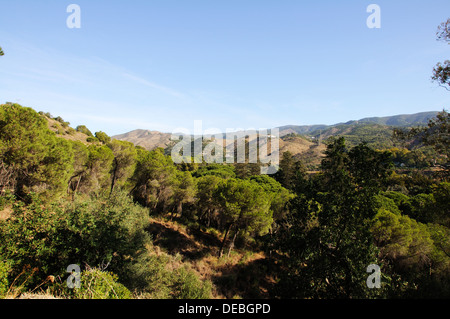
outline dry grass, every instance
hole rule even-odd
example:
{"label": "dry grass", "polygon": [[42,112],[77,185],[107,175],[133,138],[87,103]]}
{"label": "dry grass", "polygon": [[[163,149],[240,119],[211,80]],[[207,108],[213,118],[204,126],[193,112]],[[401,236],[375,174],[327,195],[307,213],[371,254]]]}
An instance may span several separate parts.
{"label": "dry grass", "polygon": [[185,265],[197,273],[200,279],[213,281],[213,298],[219,299],[230,298],[261,298],[268,297],[268,286],[274,281],[266,273],[266,261],[264,253],[236,249],[229,254],[219,258],[218,253],[222,236],[221,232],[211,232],[194,230],[182,224],[162,218],[151,218],[149,229],[153,236],[154,244],[153,251],[158,254],[170,254],[173,258],[173,265],[169,265],[169,268],[176,268]]}
{"label": "dry grass", "polygon": [[21,295],[16,299],[60,299],[62,298],[58,298],[48,293],[42,292],[38,292],[40,293],[25,293]]}
{"label": "dry grass", "polygon": [[68,127],[64,127],[57,121],[56,120],[45,117],[44,117],[48,122],[48,128],[52,131],[56,133],[58,137],[60,137],[66,139],[66,140],[79,141],[85,144],[89,144],[86,140],[88,136],[86,134],[76,131],[72,128],[72,130],[69,129],[69,125]]}

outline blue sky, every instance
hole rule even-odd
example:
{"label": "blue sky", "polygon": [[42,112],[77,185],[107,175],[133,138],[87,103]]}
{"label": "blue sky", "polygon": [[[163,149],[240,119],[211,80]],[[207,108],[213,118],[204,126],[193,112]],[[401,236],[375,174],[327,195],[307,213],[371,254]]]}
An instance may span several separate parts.
{"label": "blue sky", "polygon": [[[438,25],[450,17],[450,0],[411,1],[369,1],[355,0],[338,1],[240,0],[178,0],[114,1],[48,0],[44,1],[2,0],[0,4],[0,43],[6,55],[0,58],[0,103],[10,101],[61,116],[73,126],[84,124],[94,132],[101,130],[113,135],[140,128],[168,132],[181,127],[193,130],[194,120],[203,120],[203,128],[218,128],[224,131],[228,128],[269,128],[283,125],[330,124],[367,117],[382,116],[448,109],[450,93],[430,80],[432,69],[436,63],[450,58],[450,46],[436,40],[435,33]],[[68,29],[66,7],[73,2],[81,7],[81,29]],[[366,7],[373,2],[381,7],[381,29],[368,29]]]}

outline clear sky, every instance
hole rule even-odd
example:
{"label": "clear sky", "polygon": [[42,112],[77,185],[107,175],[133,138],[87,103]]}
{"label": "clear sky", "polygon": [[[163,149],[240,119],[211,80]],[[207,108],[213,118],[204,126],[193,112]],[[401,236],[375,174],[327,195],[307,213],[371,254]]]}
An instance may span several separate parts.
{"label": "clear sky", "polygon": [[[329,124],[369,117],[449,109],[450,93],[429,80],[435,63],[450,59],[450,45],[436,41],[436,27],[450,16],[450,0],[444,0],[379,0],[306,1],[296,0],[112,0],[108,1],[60,0],[0,0],[0,44],[6,55],[0,58],[0,102],[15,102],[62,117],[74,127],[83,123],[94,132],[101,130],[112,136],[138,128],[169,132],[181,126],[192,131],[195,120],[203,120],[203,128],[243,128],[269,128],[284,125]],[[73,2],[81,7],[81,29],[67,28],[67,6]],[[381,29],[369,29],[365,22],[370,15],[365,9],[373,2],[381,7]]]}

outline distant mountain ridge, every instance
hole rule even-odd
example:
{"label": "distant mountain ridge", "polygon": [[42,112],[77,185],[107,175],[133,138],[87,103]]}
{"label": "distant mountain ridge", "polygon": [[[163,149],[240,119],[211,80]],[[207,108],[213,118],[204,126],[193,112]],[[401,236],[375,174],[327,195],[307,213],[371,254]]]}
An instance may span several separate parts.
{"label": "distant mountain ridge", "polygon": [[164,133],[157,131],[153,131],[141,129],[137,129],[130,132],[118,135],[113,136],[111,137],[118,140],[122,140],[126,141],[131,142],[137,146],[140,146],[144,148],[149,150],[154,149],[160,147],[164,148],[168,147],[170,143],[171,133]]}
{"label": "distant mountain ridge", "polygon": [[345,125],[372,124],[377,124],[381,125],[390,126],[401,127],[419,125],[426,125],[429,119],[434,117],[439,113],[437,111],[433,111],[429,112],[423,112],[412,114],[404,114],[391,116],[381,117],[371,117],[365,118],[358,120],[353,120],[343,123],[339,123],[331,125],[291,125],[283,126],[279,127],[281,137],[290,133],[294,133],[302,135],[306,134],[310,134],[317,131],[322,130],[326,130],[330,128]]}
{"label": "distant mountain ridge", "polygon": [[[364,138],[372,132],[376,132],[374,138],[381,135],[385,138],[390,134],[388,127],[400,127],[422,125],[426,125],[431,118],[435,117],[439,113],[436,111],[430,112],[423,112],[412,114],[404,114],[392,116],[380,117],[370,117],[357,120],[353,120],[343,123],[339,123],[332,125],[326,125],[322,124],[314,125],[288,125],[278,127],[281,137],[285,136],[292,133],[302,135],[313,137],[321,136],[325,138],[336,135],[360,134],[362,127],[367,125],[371,127],[370,131],[364,133]],[[128,141],[149,150],[159,147],[166,148],[171,144],[171,133],[166,133],[142,129],[138,129],[123,134],[112,136],[115,139]]]}

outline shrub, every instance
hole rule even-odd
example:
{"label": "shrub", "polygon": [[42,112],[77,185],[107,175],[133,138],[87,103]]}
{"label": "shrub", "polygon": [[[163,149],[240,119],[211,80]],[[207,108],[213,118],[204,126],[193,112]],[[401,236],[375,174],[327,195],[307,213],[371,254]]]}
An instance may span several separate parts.
{"label": "shrub", "polygon": [[111,138],[105,133],[101,131],[95,133],[95,137],[101,142],[104,144],[106,144],[110,142],[111,140]]}
{"label": "shrub", "polygon": [[167,265],[173,257],[169,255],[161,254],[163,255],[157,255],[149,250],[146,253],[141,255],[129,266],[128,271],[124,276],[124,280],[129,288],[141,292],[144,298],[155,299],[170,299],[170,286],[172,282],[172,273],[167,269]]}
{"label": "shrub", "polygon": [[3,261],[0,261],[0,298],[4,298],[5,296],[8,291],[9,284],[8,283],[8,274],[10,270],[10,265],[7,263]]}
{"label": "shrub", "polygon": [[117,275],[111,272],[106,272],[96,268],[84,270],[81,274],[81,284],[80,288],[74,288],[73,293],[73,297],[77,299],[131,299],[131,292],[123,285],[117,282],[118,278]]}
{"label": "shrub", "polygon": [[172,294],[173,298],[178,299],[207,299],[211,298],[211,294],[212,284],[210,281],[203,281],[191,270],[186,267],[181,267],[175,271],[174,276],[175,274],[174,282],[172,285]]}
{"label": "shrub", "polygon": [[86,141],[90,143],[100,142],[99,141],[99,139],[95,137],[90,136],[88,137],[87,137]]}
{"label": "shrub", "polygon": [[89,136],[89,137],[93,137],[93,135],[91,131],[84,125],[80,125],[76,127],[76,131],[83,133]]}
{"label": "shrub", "polygon": [[55,276],[59,275],[64,276],[66,268],[69,264],[109,265],[109,269],[120,276],[126,271],[129,261],[143,250],[150,239],[144,230],[146,223],[145,219],[147,212],[134,204],[124,193],[115,192],[109,197],[105,195],[98,198],[82,199],[77,199],[73,202],[61,202],[48,207],[43,206],[37,198],[33,198],[31,204],[27,206],[20,202],[13,205],[12,218],[0,224],[0,257],[12,260],[10,278],[15,278],[26,269],[32,269],[33,271],[23,288],[30,289],[41,283],[50,275]]}

